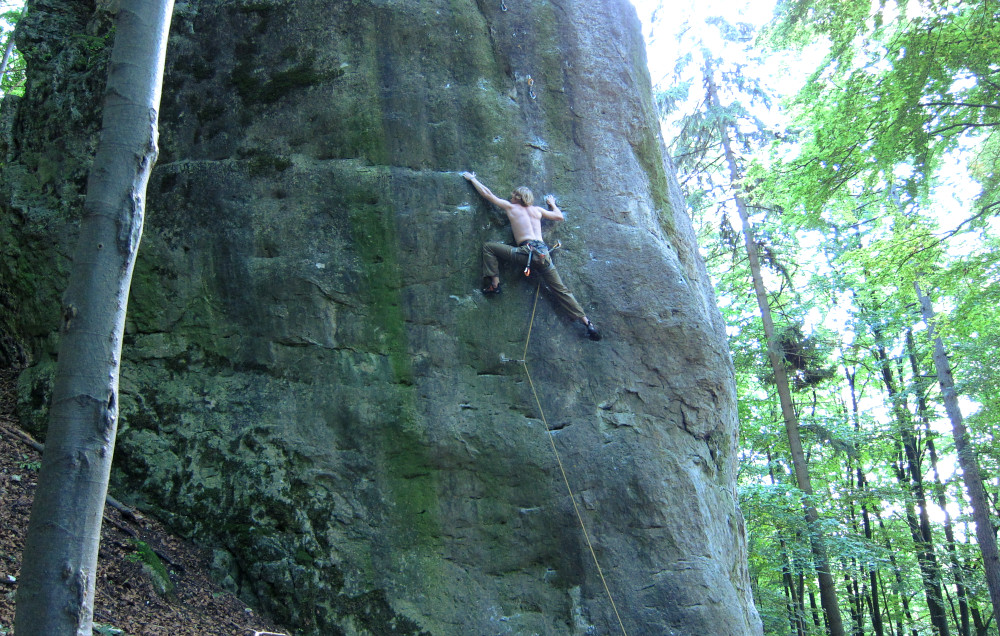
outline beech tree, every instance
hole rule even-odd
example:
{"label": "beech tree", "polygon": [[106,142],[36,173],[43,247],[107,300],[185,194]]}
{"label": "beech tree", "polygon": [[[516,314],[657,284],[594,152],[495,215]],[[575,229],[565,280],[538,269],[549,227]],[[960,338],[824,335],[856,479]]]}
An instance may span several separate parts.
{"label": "beech tree", "polygon": [[[23,90],[23,71],[24,63],[15,53],[14,28],[24,13],[25,7],[20,7],[10,10],[6,10],[0,15],[0,19],[10,25],[10,29],[5,35],[6,39],[3,48],[2,60],[0,60],[0,95],[4,95],[12,91],[18,92]],[[11,68],[16,71],[17,78],[11,79]]]}
{"label": "beech tree", "polygon": [[914,287],[934,350],[933,359],[948,417],[952,424],[958,458],[963,474],[963,478],[973,511],[977,539],[982,555],[986,579],[995,616],[1000,615],[1000,557],[998,553],[996,533],[990,517],[990,507],[986,495],[976,451],[970,443],[955,389],[952,370],[942,340],[935,333],[935,314],[930,298],[924,294],[918,282],[914,282]]}
{"label": "beech tree", "polygon": [[[902,305],[913,301],[908,290],[915,290],[930,332],[933,328],[929,303],[917,283],[923,273],[954,263],[965,278],[991,269],[997,255],[950,252],[946,243],[978,234],[983,240],[997,227],[989,218],[1000,210],[998,145],[1000,138],[1000,91],[994,52],[1000,49],[1000,13],[995,3],[982,1],[924,0],[908,3],[870,3],[863,1],[791,0],[780,5],[781,16],[771,28],[774,40],[786,46],[819,36],[829,39],[829,54],[791,104],[799,131],[794,158],[759,164],[760,189],[789,207],[799,208],[807,222],[867,225],[869,243],[850,257],[864,266],[863,286],[879,280]],[[977,523],[977,539],[994,615],[999,611],[996,588],[1000,586],[994,529],[985,496],[978,496],[983,484],[973,443],[965,431],[954,395],[946,380],[952,371],[939,340],[932,338],[944,409],[953,423],[955,447]],[[913,524],[934,632],[949,634],[944,595],[925,511],[927,507],[916,439],[901,439],[908,462],[907,474],[923,516]],[[942,181],[942,166],[949,162],[964,168],[980,191],[953,209],[950,229],[940,230],[942,215],[933,193]],[[961,611],[954,621],[962,633],[969,633],[968,591],[961,566],[951,567]],[[987,276],[985,289],[972,294],[980,300],[966,315],[956,314],[955,323],[990,323],[973,319],[996,305],[986,300],[997,282]],[[913,414],[901,409],[903,394],[891,400],[899,423],[926,416],[926,403]],[[956,276],[950,282],[958,298],[967,294]],[[889,379],[888,357],[883,353],[880,368]],[[974,337],[990,329],[965,328]],[[967,182],[955,188],[972,190]]]}
{"label": "beech tree", "polygon": [[988,0],[920,0],[912,2],[871,2],[867,0],[788,0],[778,4],[779,15],[770,30],[773,43],[794,48],[821,38],[830,42],[828,54],[789,106],[801,125],[798,156],[779,169],[758,172],[773,195],[780,191],[815,213],[852,183],[883,192],[902,183],[907,200],[928,192],[947,154],[975,140],[979,147],[966,155],[966,161],[977,163],[983,189],[978,206],[984,214],[1000,205],[1000,174],[996,162],[1000,133],[1000,79],[995,66],[1000,45],[1000,6]]}
{"label": "beech tree", "polygon": [[173,0],[123,0],[118,15],[104,101],[102,131],[88,182],[83,215],[68,288],[63,299],[58,365],[54,382],[48,432],[22,560],[21,577],[17,591],[15,625],[18,636],[89,636],[92,632],[93,606],[98,548],[117,425],[119,364],[128,292],[143,225],[146,184],[157,155],[157,122],[166,45]]}

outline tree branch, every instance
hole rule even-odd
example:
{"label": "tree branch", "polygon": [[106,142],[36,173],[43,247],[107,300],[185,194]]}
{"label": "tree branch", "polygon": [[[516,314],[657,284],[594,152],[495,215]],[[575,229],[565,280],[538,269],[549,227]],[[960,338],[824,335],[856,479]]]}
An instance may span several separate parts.
{"label": "tree branch", "polygon": [[936,135],[957,128],[964,130],[973,128],[994,127],[1000,126],[1000,123],[976,123],[964,122],[954,124],[930,131],[930,135]]}
{"label": "tree branch", "polygon": [[987,108],[1000,110],[1000,105],[994,104],[976,104],[961,102],[934,101],[936,102],[922,102],[921,106],[938,106],[942,107],[951,106],[958,106],[970,108]]}
{"label": "tree branch", "polygon": [[966,225],[981,217],[986,216],[989,211],[995,206],[1000,205],[999,201],[986,206],[976,214],[966,219],[960,223],[953,229],[940,236],[937,240],[927,245],[925,245],[913,251],[902,259],[899,264],[901,265],[920,253],[937,246],[954,236]]}

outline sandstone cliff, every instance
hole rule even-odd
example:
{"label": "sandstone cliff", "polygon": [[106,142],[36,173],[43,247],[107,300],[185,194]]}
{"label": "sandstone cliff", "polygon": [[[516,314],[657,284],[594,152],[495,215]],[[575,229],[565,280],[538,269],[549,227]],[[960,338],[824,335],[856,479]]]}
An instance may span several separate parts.
{"label": "sandstone cliff", "polygon": [[[149,190],[146,228],[133,285],[122,373],[122,411],[113,490],[214,548],[219,579],[305,634],[613,634],[621,630],[569,498],[548,436],[557,447],[610,591],[628,634],[760,634],[749,590],[742,520],[735,498],[735,394],[725,335],[673,174],[663,159],[638,21],[626,0],[520,2],[516,0],[195,0],[176,4],[161,117],[161,153]],[[6,105],[0,228],[5,335],[24,344],[30,363],[20,381],[23,415],[43,428],[61,291],[93,144],[112,17],[105,2],[32,1],[18,37],[30,70],[26,98]],[[480,295],[480,244],[509,238],[509,227],[458,174],[472,169],[501,196],[521,184],[556,196],[568,219],[545,230],[565,246],[554,256],[565,280],[607,337],[592,343],[541,294],[526,357],[551,431],[547,434],[522,366],[501,360],[522,357],[533,306],[534,282],[508,270],[500,298]]]}

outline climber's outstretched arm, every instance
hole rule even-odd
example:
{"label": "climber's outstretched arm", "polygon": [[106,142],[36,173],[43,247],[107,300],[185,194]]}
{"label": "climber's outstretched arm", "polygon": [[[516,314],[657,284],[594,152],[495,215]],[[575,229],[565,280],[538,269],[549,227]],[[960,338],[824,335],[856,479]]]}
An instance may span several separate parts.
{"label": "climber's outstretched arm", "polygon": [[509,210],[512,206],[511,202],[494,195],[491,190],[479,181],[476,177],[474,173],[468,172],[463,172],[462,176],[469,181],[479,193],[479,194],[492,203],[505,210]]}
{"label": "climber's outstretched arm", "polygon": [[565,216],[555,202],[555,198],[551,195],[545,197],[545,202],[547,205],[547,209],[542,207],[542,217],[551,221],[563,221]]}

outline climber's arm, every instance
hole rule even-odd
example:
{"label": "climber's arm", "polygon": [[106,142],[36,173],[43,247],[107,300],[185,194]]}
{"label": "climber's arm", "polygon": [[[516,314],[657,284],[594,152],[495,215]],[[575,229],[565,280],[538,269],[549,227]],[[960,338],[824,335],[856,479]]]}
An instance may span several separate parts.
{"label": "climber's arm", "polygon": [[510,202],[494,195],[491,190],[479,181],[476,177],[474,173],[465,172],[461,175],[470,182],[481,195],[490,202],[505,210],[509,210],[512,206]]}
{"label": "climber's arm", "polygon": [[564,215],[558,206],[556,205],[554,197],[551,195],[547,195],[545,201],[548,209],[542,209],[542,218],[552,221],[561,221],[565,219]]}

